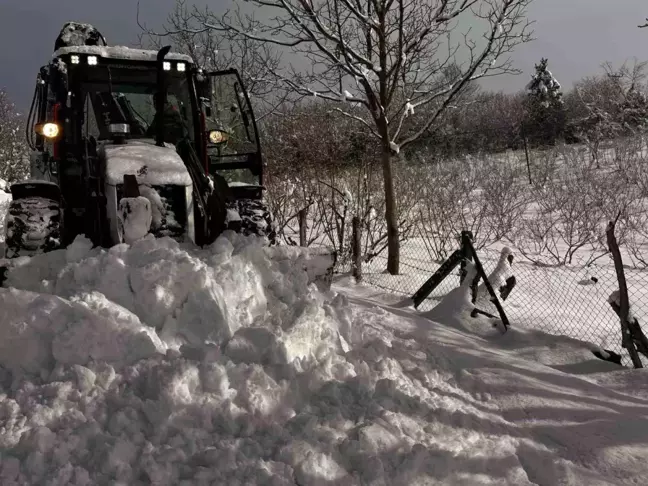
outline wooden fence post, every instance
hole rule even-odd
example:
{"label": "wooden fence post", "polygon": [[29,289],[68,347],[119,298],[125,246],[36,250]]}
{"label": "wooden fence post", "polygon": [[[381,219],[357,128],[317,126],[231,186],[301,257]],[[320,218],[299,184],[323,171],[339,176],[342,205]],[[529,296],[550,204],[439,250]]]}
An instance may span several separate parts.
{"label": "wooden fence post", "polygon": [[298,214],[299,234],[299,244],[302,248],[307,246],[307,221],[308,207],[300,210]]}
{"label": "wooden fence post", "polygon": [[358,282],[362,280],[362,271],[361,230],[360,219],[358,216],[354,216],[352,220],[352,275]]}
{"label": "wooden fence post", "polygon": [[530,160],[527,141],[526,132],[523,126],[522,129],[522,134],[523,142],[525,153],[527,168],[528,174],[529,184],[532,185],[532,179],[530,165]]}
{"label": "wooden fence post", "polygon": [[467,267],[467,262],[472,260],[472,256],[469,249],[467,245],[467,241],[472,240],[472,232],[468,231],[462,231],[460,238],[461,240],[461,250],[463,254],[463,259],[460,264],[460,284],[462,284],[467,274],[466,265]]}
{"label": "wooden fence post", "polygon": [[634,336],[630,328],[628,316],[630,307],[626,280],[620,250],[615,235],[615,222],[610,221],[606,230],[606,234],[608,246],[613,258],[619,286],[619,307],[618,311],[622,332],[622,345],[628,352],[635,368],[644,368],[635,346],[635,338],[644,345],[645,339],[639,327],[639,333],[643,337],[643,341],[639,336]]}

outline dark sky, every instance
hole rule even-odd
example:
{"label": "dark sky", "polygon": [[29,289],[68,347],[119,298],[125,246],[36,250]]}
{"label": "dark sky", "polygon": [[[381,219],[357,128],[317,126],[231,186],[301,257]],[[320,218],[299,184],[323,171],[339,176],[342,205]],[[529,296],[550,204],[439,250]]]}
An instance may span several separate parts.
{"label": "dark sky", "polygon": [[[514,56],[517,67],[525,71],[524,76],[490,79],[487,86],[496,90],[514,91],[524,86],[535,63],[543,56],[548,58],[550,69],[566,89],[576,80],[584,76],[598,73],[602,62],[608,60],[618,64],[629,58],[648,59],[648,30],[635,27],[648,15],[648,0],[534,0],[528,15],[538,23],[534,26],[536,41],[518,48]],[[136,21],[136,0],[0,0],[0,86],[5,88],[21,109],[26,109],[30,101],[38,68],[50,58],[55,40],[64,22],[74,20],[92,23],[105,35],[110,44],[130,44],[136,41],[139,30]],[[175,0],[140,0],[142,15],[150,26],[158,26],[162,24]],[[217,10],[224,0],[201,0]]]}

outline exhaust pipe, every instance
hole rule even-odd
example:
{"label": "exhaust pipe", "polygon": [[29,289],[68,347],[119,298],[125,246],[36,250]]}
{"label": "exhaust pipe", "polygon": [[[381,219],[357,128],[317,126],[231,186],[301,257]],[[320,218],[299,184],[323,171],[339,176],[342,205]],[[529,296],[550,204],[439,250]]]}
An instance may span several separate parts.
{"label": "exhaust pipe", "polygon": [[158,122],[156,128],[156,145],[160,147],[164,147],[164,125],[163,121],[164,113],[164,109],[166,105],[167,95],[166,78],[164,68],[164,60],[171,48],[171,46],[165,46],[158,51],[157,58],[157,97],[155,105],[156,113],[156,118]]}

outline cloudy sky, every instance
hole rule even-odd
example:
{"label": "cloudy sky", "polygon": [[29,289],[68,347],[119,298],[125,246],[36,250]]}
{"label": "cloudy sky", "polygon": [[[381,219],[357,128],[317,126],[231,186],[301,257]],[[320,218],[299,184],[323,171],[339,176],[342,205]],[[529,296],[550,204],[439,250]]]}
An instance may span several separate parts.
{"label": "cloudy sky", "polygon": [[[488,88],[513,92],[523,87],[536,62],[542,57],[548,57],[551,71],[565,87],[570,87],[573,82],[584,76],[599,73],[602,61],[610,61],[617,64],[634,57],[648,61],[648,29],[638,29],[637,25],[648,16],[648,2],[644,0],[535,0],[530,8],[529,17],[536,22],[534,26],[536,40],[518,48],[513,57],[518,68],[524,70],[523,76],[489,79]],[[74,20],[92,23],[106,36],[110,44],[130,44],[137,41],[139,29],[136,22],[136,0],[0,0],[0,88],[5,88],[21,109],[28,107],[38,69],[51,55],[55,39],[65,21]],[[161,26],[175,0],[140,0],[142,15],[150,26]],[[227,0],[201,0],[217,11]]]}

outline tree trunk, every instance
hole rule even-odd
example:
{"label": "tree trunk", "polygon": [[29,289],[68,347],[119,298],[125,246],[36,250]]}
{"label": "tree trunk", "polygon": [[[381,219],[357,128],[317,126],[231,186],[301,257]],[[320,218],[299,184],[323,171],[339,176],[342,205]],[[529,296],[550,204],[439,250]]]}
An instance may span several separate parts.
{"label": "tree trunk", "polygon": [[397,211],[393,179],[391,152],[388,141],[383,143],[382,152],[382,163],[384,184],[385,206],[385,216],[387,231],[388,255],[387,270],[392,275],[399,275],[400,257],[399,230],[398,228]]}
{"label": "tree trunk", "polygon": [[357,215],[353,216],[352,223],[352,274],[355,279],[358,282],[362,281],[362,256],[361,233],[361,228],[360,219]]}

